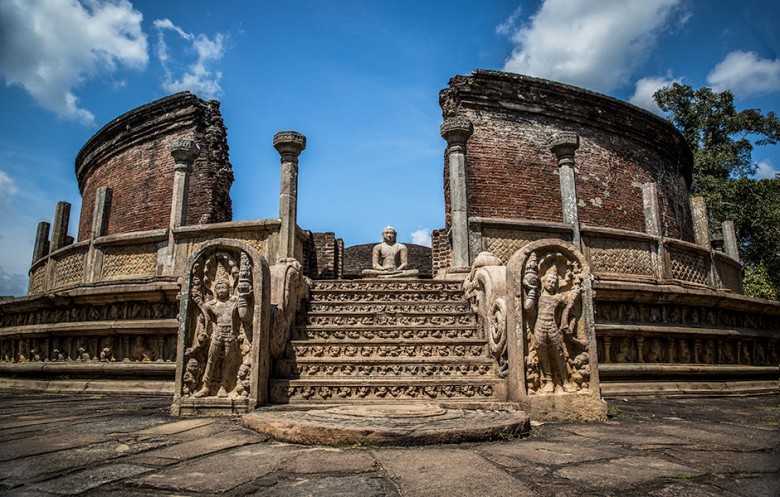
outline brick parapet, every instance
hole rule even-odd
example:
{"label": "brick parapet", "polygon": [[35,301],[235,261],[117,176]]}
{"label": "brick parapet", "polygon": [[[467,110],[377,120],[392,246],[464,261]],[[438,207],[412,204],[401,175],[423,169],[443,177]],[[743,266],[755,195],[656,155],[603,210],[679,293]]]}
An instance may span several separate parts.
{"label": "brick parapet", "polygon": [[205,102],[187,91],[161,99],[128,112],[107,124],[86,143],[76,158],[76,174],[82,198],[82,206],[78,239],[83,241],[89,237],[96,190],[102,187],[113,188],[113,202],[107,225],[108,235],[162,228],[168,226],[173,188],[174,160],[170,153],[169,142],[176,138],[187,138],[196,141],[203,151],[196,161],[190,178],[186,224],[212,223],[232,220],[232,207],[229,192],[233,179],[227,142],[227,134],[217,101]]}

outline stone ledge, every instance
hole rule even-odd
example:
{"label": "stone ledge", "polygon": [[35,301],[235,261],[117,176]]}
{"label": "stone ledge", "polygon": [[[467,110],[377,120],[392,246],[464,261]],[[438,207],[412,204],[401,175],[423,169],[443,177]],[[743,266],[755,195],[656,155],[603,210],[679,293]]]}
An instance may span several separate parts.
{"label": "stone ledge", "polygon": [[94,393],[127,394],[159,395],[172,397],[174,390],[174,380],[168,381],[146,380],[46,380],[27,379],[0,378],[0,391],[7,390],[22,392],[69,393]]}
{"label": "stone ledge", "polygon": [[638,325],[626,324],[598,323],[595,325],[597,333],[601,336],[607,335],[611,337],[618,336],[635,336],[640,335],[653,336],[663,334],[700,335],[707,337],[711,336],[724,337],[742,337],[765,338],[772,338],[778,336],[777,332],[766,330],[760,330],[749,328],[729,328],[707,327],[691,327],[657,324],[659,325]]}
{"label": "stone ledge", "polygon": [[764,381],[669,381],[647,382],[616,382],[602,381],[601,388],[603,396],[631,396],[654,395],[706,395],[723,396],[761,394],[777,394],[780,389],[780,380],[766,380]]}
{"label": "stone ledge", "polygon": [[175,363],[158,361],[160,362],[39,362],[13,363],[0,363],[0,374],[11,375],[27,375],[33,373],[66,374],[93,375],[152,375],[173,377],[176,369]]}
{"label": "stone ledge", "polygon": [[63,336],[102,335],[107,333],[112,335],[120,333],[143,334],[158,334],[162,332],[168,332],[175,335],[178,328],[178,321],[174,319],[157,319],[155,320],[126,320],[104,321],[90,321],[44,324],[4,327],[0,328],[0,337],[9,338],[18,335],[26,335],[45,336],[50,335]]}

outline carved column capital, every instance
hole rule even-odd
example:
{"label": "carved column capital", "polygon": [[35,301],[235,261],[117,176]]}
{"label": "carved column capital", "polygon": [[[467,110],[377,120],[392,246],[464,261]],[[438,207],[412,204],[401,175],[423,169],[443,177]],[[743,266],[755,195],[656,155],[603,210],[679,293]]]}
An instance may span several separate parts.
{"label": "carved column capital", "polygon": [[200,148],[195,141],[189,139],[177,138],[170,141],[170,150],[175,162],[175,170],[191,171],[192,166],[194,162],[200,154]]}
{"label": "carved column capital", "polygon": [[306,138],[303,134],[293,131],[280,131],[274,135],[273,145],[280,155],[283,161],[292,161],[297,162],[298,157],[302,151],[306,148]]}
{"label": "carved column capital", "polygon": [[556,156],[559,166],[569,165],[573,167],[575,151],[579,148],[579,137],[577,133],[565,131],[555,134],[548,142],[548,146],[552,153]]}
{"label": "carved column capital", "polygon": [[463,117],[452,117],[445,120],[440,127],[441,136],[447,141],[449,147],[464,147],[467,141],[473,132],[473,125],[470,120]]}

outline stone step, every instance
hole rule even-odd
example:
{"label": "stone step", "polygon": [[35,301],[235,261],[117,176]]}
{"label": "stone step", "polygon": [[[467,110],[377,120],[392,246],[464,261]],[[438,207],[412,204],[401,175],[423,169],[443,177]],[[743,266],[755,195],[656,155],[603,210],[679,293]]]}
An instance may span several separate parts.
{"label": "stone step", "polygon": [[409,342],[401,341],[391,344],[383,345],[367,342],[354,341],[334,343],[330,341],[313,340],[289,341],[286,351],[286,357],[291,359],[314,358],[338,358],[346,362],[360,362],[367,358],[376,358],[380,357],[397,358],[453,357],[458,358],[489,357],[485,340],[454,340],[447,342]]}
{"label": "stone step", "polygon": [[416,326],[445,326],[462,325],[475,326],[478,318],[473,314],[450,315],[441,313],[437,314],[408,312],[387,314],[388,313],[351,313],[335,314],[308,312],[298,316],[298,325],[311,326],[327,326],[340,327],[351,326],[355,327],[378,326],[398,326],[403,327]]}
{"label": "stone step", "polygon": [[304,403],[309,402],[326,403],[375,402],[416,402],[447,401],[483,402],[498,401],[505,398],[506,381],[498,378],[490,379],[451,379],[411,380],[407,378],[389,379],[333,379],[328,378],[320,380],[270,380],[270,400],[274,403]]}
{"label": "stone step", "polygon": [[311,292],[358,292],[364,294],[373,294],[377,292],[462,292],[463,286],[462,282],[452,281],[427,280],[415,279],[396,279],[392,280],[382,279],[363,279],[361,280],[315,280],[312,285]]}
{"label": "stone step", "polygon": [[434,314],[440,313],[447,314],[463,314],[472,312],[469,303],[461,301],[427,302],[401,302],[397,301],[383,302],[370,301],[365,302],[310,302],[307,311],[309,313],[326,314],[349,313],[411,313]]}
{"label": "stone step", "polygon": [[299,326],[294,328],[291,338],[295,340],[321,340],[337,343],[347,340],[390,341],[404,340],[409,341],[420,340],[461,339],[482,339],[482,333],[477,326],[460,326],[456,325],[447,327],[406,327],[382,326],[359,328],[327,327],[311,325],[313,326]]}
{"label": "stone step", "polygon": [[274,377],[281,379],[345,378],[352,378],[366,381],[381,378],[406,377],[419,378],[490,378],[496,376],[496,362],[490,358],[479,357],[475,358],[440,359],[436,358],[425,359],[379,358],[368,361],[364,360],[358,364],[348,363],[338,358],[308,359],[289,360],[285,359],[276,361],[274,365]]}

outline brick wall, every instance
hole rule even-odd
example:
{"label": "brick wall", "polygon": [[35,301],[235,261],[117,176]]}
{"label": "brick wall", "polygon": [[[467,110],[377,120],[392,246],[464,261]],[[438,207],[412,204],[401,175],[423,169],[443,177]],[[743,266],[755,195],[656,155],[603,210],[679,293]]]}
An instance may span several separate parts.
{"label": "brick wall", "polygon": [[[665,236],[694,241],[688,196],[692,164],[692,156],[682,137],[671,124],[647,112],[615,99],[566,85],[518,75],[488,71],[477,71],[469,76],[457,76],[450,80],[450,87],[441,92],[440,99],[444,117],[463,116],[473,121],[474,132],[467,145],[467,180],[469,216],[494,217],[562,222],[562,210],[557,163],[547,144],[550,137],[560,130],[575,131],[580,135],[580,147],[576,153],[577,169],[576,182],[580,224],[641,231],[645,231],[641,184],[656,181]],[[444,179],[446,207],[449,212],[449,178],[445,163]]]}
{"label": "brick wall", "polygon": [[442,229],[440,230],[433,230],[432,235],[432,248],[431,252],[432,266],[432,271],[434,275],[441,269],[447,268],[451,266],[451,249],[449,241],[449,229]]}
{"label": "brick wall", "polygon": [[108,186],[114,191],[108,224],[108,234],[126,233],[167,227],[169,222],[174,170],[174,162],[168,145],[174,137],[193,138],[201,148],[201,154],[194,165],[189,184],[187,224],[222,222],[232,220],[232,207],[229,191],[233,181],[232,167],[229,161],[226,131],[217,101],[206,102],[189,93],[184,92],[167,97],[130,111],[106,125],[86,143],[76,158],[76,172],[82,199],[78,239],[83,240],[89,238],[95,193],[99,187]]}
{"label": "brick wall", "polygon": [[304,260],[304,265],[306,269],[306,275],[314,279],[329,279],[340,278],[343,273],[343,239],[336,239],[334,232],[326,232],[324,233],[312,233],[304,250],[305,255]]}

